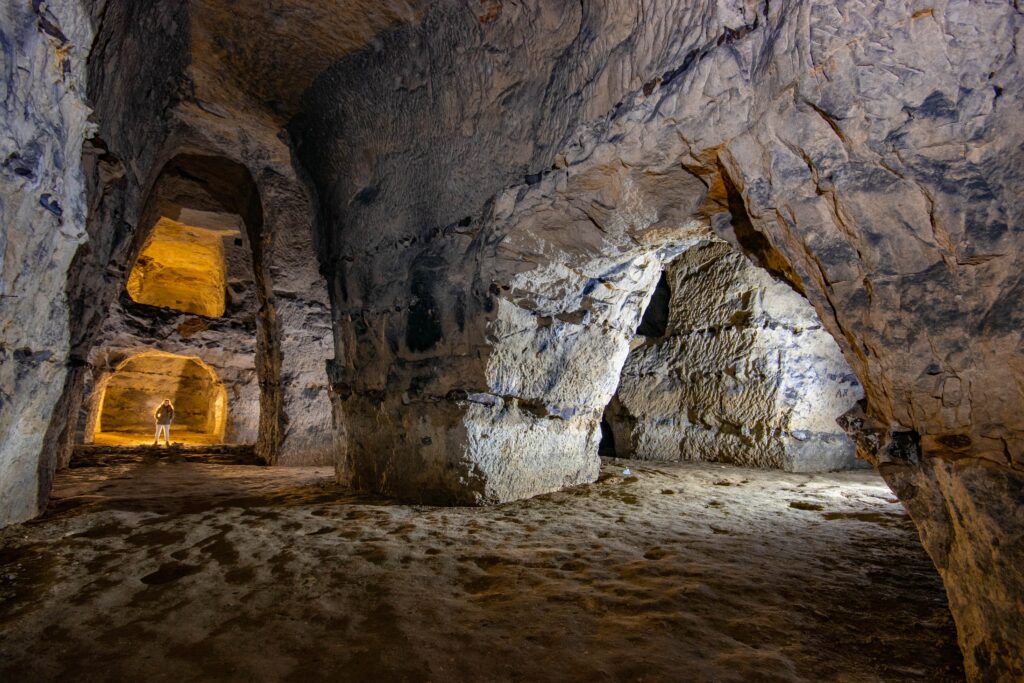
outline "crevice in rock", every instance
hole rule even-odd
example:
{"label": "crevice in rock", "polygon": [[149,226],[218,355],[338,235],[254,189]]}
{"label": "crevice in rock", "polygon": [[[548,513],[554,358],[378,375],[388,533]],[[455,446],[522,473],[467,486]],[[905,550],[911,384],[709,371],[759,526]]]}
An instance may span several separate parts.
{"label": "crevice in rock", "polygon": [[672,293],[664,271],[662,271],[657,284],[641,320],[640,324],[636,330],[636,334],[651,338],[659,338],[665,335],[668,323],[670,302]]}
{"label": "crevice in rock", "polygon": [[743,252],[755,263],[781,281],[786,283],[802,296],[807,297],[802,281],[798,275],[765,235],[758,230],[750,219],[742,193],[737,186],[724,166],[719,162],[719,170],[726,194],[727,208],[729,212],[732,235]]}
{"label": "crevice in rock", "polygon": [[606,417],[602,417],[600,424],[600,433],[601,435],[598,450],[598,455],[602,457],[616,457],[617,453],[614,434],[611,425]]}

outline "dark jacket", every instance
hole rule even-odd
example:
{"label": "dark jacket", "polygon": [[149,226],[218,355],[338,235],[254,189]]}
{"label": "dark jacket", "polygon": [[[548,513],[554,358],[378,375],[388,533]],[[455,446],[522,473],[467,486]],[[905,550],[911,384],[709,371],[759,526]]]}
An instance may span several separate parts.
{"label": "dark jacket", "polygon": [[174,414],[174,410],[172,406],[162,404],[157,410],[155,414],[157,424],[167,425],[171,424]]}

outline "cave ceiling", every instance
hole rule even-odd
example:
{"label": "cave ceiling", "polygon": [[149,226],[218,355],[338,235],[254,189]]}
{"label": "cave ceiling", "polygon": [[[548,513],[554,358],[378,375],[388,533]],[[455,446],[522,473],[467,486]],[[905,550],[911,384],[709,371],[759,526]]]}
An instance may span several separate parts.
{"label": "cave ceiling", "polygon": [[237,109],[243,102],[282,123],[298,112],[302,94],[320,72],[346,55],[370,45],[379,34],[398,25],[418,21],[429,5],[430,0],[190,0],[192,66],[195,97],[216,113]]}

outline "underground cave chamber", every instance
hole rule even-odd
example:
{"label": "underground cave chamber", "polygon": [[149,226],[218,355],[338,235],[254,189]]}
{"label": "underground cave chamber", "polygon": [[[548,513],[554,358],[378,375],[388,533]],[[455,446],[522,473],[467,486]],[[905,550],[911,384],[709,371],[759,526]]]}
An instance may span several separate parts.
{"label": "underground cave chamber", "polygon": [[96,412],[91,429],[93,443],[111,445],[143,445],[152,442],[153,414],[164,399],[170,399],[175,411],[172,435],[174,441],[188,445],[219,443],[224,440],[228,410],[226,389],[214,370],[197,358],[150,351],[140,353],[125,360],[107,377],[101,378],[95,389]]}
{"label": "underground cave chamber", "polygon": [[[1012,3],[698,2],[439,2],[359,21],[365,3],[264,3],[62,2],[10,4],[1,27],[10,60],[0,184],[4,230],[3,311],[0,386],[0,524],[16,523],[40,514],[70,444],[88,442],[120,418],[103,411],[108,385],[125,365],[150,353],[195,359],[214,373],[226,396],[221,441],[254,445],[265,462],[334,464],[339,484],[412,502],[488,504],[531,498],[598,479],[601,431],[622,457],[703,461],[806,473],[855,466],[850,449],[875,468],[907,510],[945,585],[971,679],[1021,678],[1021,475],[1024,457],[1021,248],[1021,14]],[[736,254],[785,277],[774,285],[741,273]],[[791,308],[776,286],[794,288],[818,319]]]}

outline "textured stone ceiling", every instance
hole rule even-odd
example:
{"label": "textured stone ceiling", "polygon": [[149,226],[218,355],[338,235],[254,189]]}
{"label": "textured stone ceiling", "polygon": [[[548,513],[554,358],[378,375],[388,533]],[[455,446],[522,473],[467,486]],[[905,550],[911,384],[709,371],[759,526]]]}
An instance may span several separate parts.
{"label": "textured stone ceiling", "polygon": [[235,100],[235,94],[242,93],[253,102],[285,120],[295,113],[302,93],[319,73],[342,57],[369,44],[380,32],[398,24],[417,20],[430,3],[426,0],[192,0],[191,23],[194,77],[199,99],[225,106]]}

